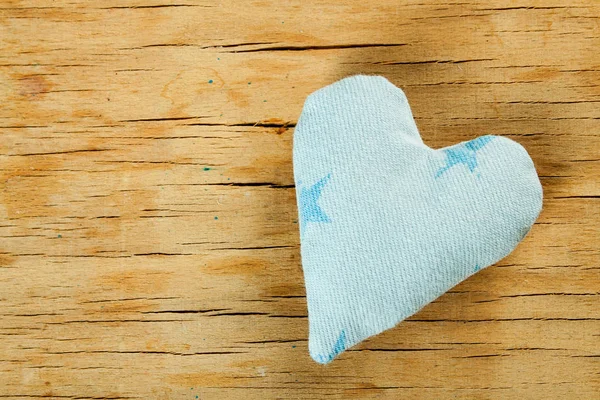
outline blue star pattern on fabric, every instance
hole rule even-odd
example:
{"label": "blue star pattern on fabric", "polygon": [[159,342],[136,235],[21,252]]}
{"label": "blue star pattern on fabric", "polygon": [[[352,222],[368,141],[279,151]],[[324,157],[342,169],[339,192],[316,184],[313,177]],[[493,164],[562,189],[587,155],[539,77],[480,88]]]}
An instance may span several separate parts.
{"label": "blue star pattern on fabric", "polygon": [[470,172],[473,172],[477,166],[477,157],[476,152],[482,148],[494,138],[494,136],[487,135],[475,139],[453,148],[445,149],[443,150],[446,156],[446,165],[440,169],[439,169],[434,178],[440,177],[445,172],[457,164],[464,164],[468,167]]}
{"label": "blue star pattern on fabric", "polygon": [[330,223],[331,221],[324,211],[317,203],[321,195],[322,190],[331,178],[331,174],[328,174],[313,185],[307,188],[301,188],[299,199],[300,207],[300,224],[301,228],[304,228],[308,222],[319,222]]}
{"label": "blue star pattern on fabric", "polygon": [[323,364],[327,363],[331,361],[339,354],[346,349],[346,334],[344,330],[342,330],[334,346],[332,351],[329,355],[325,356],[319,353],[315,358],[316,361]]}

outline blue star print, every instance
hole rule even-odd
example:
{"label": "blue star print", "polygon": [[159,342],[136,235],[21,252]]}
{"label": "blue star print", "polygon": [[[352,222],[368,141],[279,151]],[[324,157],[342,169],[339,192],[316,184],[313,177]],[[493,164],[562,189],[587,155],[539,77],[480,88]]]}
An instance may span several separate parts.
{"label": "blue star print", "polygon": [[335,344],[331,353],[327,356],[317,355],[317,361],[321,363],[326,363],[331,361],[346,348],[346,335],[344,330],[342,330]]}
{"label": "blue star print", "polygon": [[327,223],[332,222],[323,210],[317,203],[321,195],[322,190],[329,180],[332,174],[329,174],[321,179],[313,185],[307,188],[302,188],[300,192],[300,217],[301,227],[306,226],[306,223],[311,222],[323,222]]}
{"label": "blue star print", "polygon": [[477,166],[477,157],[476,152],[482,148],[494,138],[494,136],[487,135],[475,139],[453,148],[443,150],[446,156],[446,165],[436,172],[435,178],[437,178],[449,169],[458,164],[463,164],[467,166],[470,172],[473,172]]}

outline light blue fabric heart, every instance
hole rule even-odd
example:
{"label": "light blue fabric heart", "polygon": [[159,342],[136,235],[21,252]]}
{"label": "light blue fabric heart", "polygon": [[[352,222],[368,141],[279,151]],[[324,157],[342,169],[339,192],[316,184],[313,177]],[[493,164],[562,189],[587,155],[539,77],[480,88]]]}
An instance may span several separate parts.
{"label": "light blue fabric heart", "polygon": [[373,76],[353,76],[321,89],[308,96],[294,135],[294,166],[300,224],[302,262],[306,286],[309,317],[309,352],[318,363],[328,363],[339,353],[368,337],[389,329],[477,271],[498,261],[510,253],[529,230],[539,214],[542,204],[542,189],[531,158],[520,144],[503,137],[485,136],[439,150],[430,149],[422,141],[404,93],[384,78]]}

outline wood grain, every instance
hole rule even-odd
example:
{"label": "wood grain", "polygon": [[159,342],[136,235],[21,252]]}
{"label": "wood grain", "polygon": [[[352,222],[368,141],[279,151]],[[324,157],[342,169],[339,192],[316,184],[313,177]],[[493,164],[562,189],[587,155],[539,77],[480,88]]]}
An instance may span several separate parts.
{"label": "wood grain", "polygon": [[[596,0],[392,1],[277,1],[55,0],[2,0],[0,12],[0,397],[70,399],[457,399],[591,399],[600,397],[600,186],[600,5]],[[406,91],[425,142],[436,148],[485,134],[504,135],[523,144],[533,157],[545,190],[544,210],[531,232],[513,254],[456,287],[402,324],[349,350],[328,366],[315,365],[307,353],[307,323],[291,157],[292,132],[307,94],[342,77],[357,73],[382,74]]]}

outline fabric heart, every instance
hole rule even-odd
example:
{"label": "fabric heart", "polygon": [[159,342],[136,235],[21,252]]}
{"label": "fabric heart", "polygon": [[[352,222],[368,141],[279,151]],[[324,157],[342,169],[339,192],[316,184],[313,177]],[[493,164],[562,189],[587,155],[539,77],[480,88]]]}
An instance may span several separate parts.
{"label": "fabric heart", "polygon": [[344,350],[369,337],[392,327],[477,271],[498,261],[510,253],[529,230],[540,212],[542,203],[542,189],[531,158],[522,146],[504,137],[486,136],[438,150],[430,149],[421,139],[404,93],[384,78],[375,76],[353,76],[311,93],[306,101],[294,135],[294,167],[300,223],[301,254],[306,286],[309,318],[309,352],[316,362],[327,363]]}

